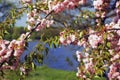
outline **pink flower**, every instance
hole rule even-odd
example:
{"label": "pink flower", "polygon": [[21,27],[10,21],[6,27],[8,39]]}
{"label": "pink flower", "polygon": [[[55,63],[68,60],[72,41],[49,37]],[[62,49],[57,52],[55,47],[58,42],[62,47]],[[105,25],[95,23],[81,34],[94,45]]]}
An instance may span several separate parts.
{"label": "pink flower", "polygon": [[72,1],[68,3],[67,7],[68,9],[72,9],[76,6],[74,2],[73,3]]}
{"label": "pink flower", "polygon": [[70,0],[64,0],[63,4],[66,5],[68,5],[69,1]]}
{"label": "pink flower", "polygon": [[[11,41],[10,45],[8,47],[9,50],[14,50],[14,54],[13,55],[17,57],[20,57],[24,50],[25,42],[26,41],[22,40],[16,41],[18,40],[15,40]],[[8,53],[10,53],[9,51]]]}
{"label": "pink flower", "polygon": [[0,40],[0,56],[3,56],[6,52],[6,48],[9,43],[9,41],[4,40]]}
{"label": "pink flower", "polygon": [[20,0],[24,3],[31,3],[33,1],[31,0]]}
{"label": "pink flower", "polygon": [[28,25],[27,28],[28,30],[32,30],[34,28],[32,26]]}
{"label": "pink flower", "polygon": [[45,27],[46,27],[47,23],[47,20],[46,19],[42,19],[41,22],[36,29],[36,31],[40,31],[41,30]]}
{"label": "pink flower", "polygon": [[101,7],[99,6],[103,5],[103,0],[96,0],[94,1],[93,2],[94,8],[97,9],[101,9]]}
{"label": "pink flower", "polygon": [[32,16],[31,18],[29,18],[28,17],[27,22],[31,24],[35,24],[35,20]]}
{"label": "pink flower", "polygon": [[14,52],[14,56],[19,57],[20,57],[24,50],[25,49],[16,49]]}
{"label": "pink flower", "polygon": [[120,6],[120,1],[117,1],[116,6],[116,8]]}
{"label": "pink flower", "polygon": [[88,39],[89,42],[92,48],[97,48],[99,42],[100,44],[102,41],[102,37],[100,36],[95,35],[97,34],[93,34],[89,36]]}
{"label": "pink flower", "polygon": [[4,56],[5,59],[8,59],[11,55],[13,50],[7,50],[6,54]]}
{"label": "pink flower", "polygon": [[[117,23],[112,26],[112,28],[120,29],[120,18]],[[120,37],[120,30],[117,30],[117,33]]]}
{"label": "pink flower", "polygon": [[112,57],[114,58],[111,58],[111,62],[112,61],[116,60],[120,58],[120,55],[118,54],[117,54]]}
{"label": "pink flower", "polygon": [[74,42],[76,38],[75,35],[71,34],[73,35],[70,35],[70,38],[71,42]]}
{"label": "pink flower", "polygon": [[55,22],[52,20],[48,20],[46,21],[47,27],[49,27]]}
{"label": "pink flower", "polygon": [[119,72],[115,72],[112,76],[113,79],[120,75],[120,73]]}
{"label": "pink flower", "polygon": [[119,40],[117,44],[118,45],[120,45],[120,37]]}
{"label": "pink flower", "polygon": [[27,74],[25,67],[20,67],[20,71],[24,74]]}
{"label": "pink flower", "polygon": [[110,70],[108,74],[109,80],[117,80],[119,78],[120,74],[119,69],[120,71],[120,63],[114,63],[110,66]]}
{"label": "pink flower", "polygon": [[71,44],[71,42],[70,38],[66,40],[67,44]]}
{"label": "pink flower", "polygon": [[65,40],[63,36],[62,37],[61,35],[59,39],[61,43],[64,43]]}
{"label": "pink flower", "polygon": [[56,12],[54,13],[58,13],[63,11],[65,7],[65,5],[61,3],[59,3],[53,7],[53,10]]}
{"label": "pink flower", "polygon": [[0,44],[0,56],[3,56],[4,55],[6,51],[6,47],[5,44]]}
{"label": "pink flower", "polygon": [[76,51],[77,60],[80,62],[83,57],[82,53],[80,51]]}
{"label": "pink flower", "polygon": [[80,5],[84,5],[86,2],[86,0],[80,0],[79,3]]}

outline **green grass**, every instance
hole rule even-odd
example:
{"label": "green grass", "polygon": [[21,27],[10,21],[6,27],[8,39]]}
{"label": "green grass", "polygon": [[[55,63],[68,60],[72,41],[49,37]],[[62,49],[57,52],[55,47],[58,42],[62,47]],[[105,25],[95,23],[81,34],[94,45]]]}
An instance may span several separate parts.
{"label": "green grass", "polygon": [[[41,66],[43,67],[37,67],[37,69],[36,70],[31,72],[29,76],[24,79],[26,80],[78,80],[76,77],[76,72],[72,71],[67,71],[55,69],[52,69],[45,66]],[[13,72],[10,73],[9,71],[9,75],[6,76],[7,80],[19,80],[19,76],[15,75],[17,74]]]}

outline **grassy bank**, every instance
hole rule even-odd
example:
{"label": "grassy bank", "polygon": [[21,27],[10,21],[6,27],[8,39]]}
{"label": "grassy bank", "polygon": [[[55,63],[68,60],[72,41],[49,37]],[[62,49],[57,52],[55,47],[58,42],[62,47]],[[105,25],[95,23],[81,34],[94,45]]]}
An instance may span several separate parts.
{"label": "grassy bank", "polygon": [[[36,70],[31,72],[29,76],[24,79],[27,80],[78,80],[76,77],[76,72],[71,71],[67,71],[54,69],[49,68],[45,66],[41,66],[43,67],[38,67]],[[6,76],[7,80],[17,80],[20,78],[16,75],[17,74],[13,72],[9,72],[9,75]]]}

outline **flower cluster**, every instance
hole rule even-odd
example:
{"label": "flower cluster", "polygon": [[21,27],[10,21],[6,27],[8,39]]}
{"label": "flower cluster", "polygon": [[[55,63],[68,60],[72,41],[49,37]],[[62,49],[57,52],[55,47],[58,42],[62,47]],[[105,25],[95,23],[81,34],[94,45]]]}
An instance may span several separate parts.
{"label": "flower cluster", "polygon": [[[17,60],[19,60],[20,57],[24,51],[25,44],[24,40],[12,40],[11,42],[9,41],[4,40],[0,40],[0,45],[1,43],[0,48],[0,64],[4,63],[5,62],[10,62],[8,61],[12,58],[10,57],[13,57]],[[15,63],[14,61],[13,64]],[[7,66],[2,66],[5,67]],[[16,66],[16,65],[15,64],[15,66]],[[8,67],[9,67],[9,66],[8,65]],[[2,67],[1,66],[1,68],[2,68]]]}
{"label": "flower cluster", "polygon": [[14,56],[19,58],[22,53],[23,53],[25,44],[24,41],[22,41],[12,40],[11,42],[7,43],[5,43],[9,41],[1,40],[0,43],[1,43],[0,48],[1,48],[0,53],[0,60],[1,58],[0,62],[3,62],[1,61],[3,57],[4,59],[2,60],[7,59],[12,55],[14,55]]}
{"label": "flower cluster", "polygon": [[77,45],[79,43],[77,38],[74,34],[66,35],[66,32],[64,31],[60,33],[60,37],[59,40],[61,44],[65,45],[74,44],[72,45]]}
{"label": "flower cluster", "polygon": [[108,74],[109,80],[120,80],[120,74],[119,69],[120,71],[120,62],[116,63],[115,63],[111,65],[110,66],[110,70]]}
{"label": "flower cluster", "polygon": [[42,19],[40,22],[42,24],[38,25],[38,28],[37,26],[36,31],[40,31],[42,29],[46,27],[50,27],[53,23],[55,21],[51,20]]}
{"label": "flower cluster", "polygon": [[49,1],[48,4],[49,10],[54,10],[55,13],[58,13],[64,11],[66,9],[72,9],[79,5],[80,4],[85,4],[86,2],[86,0],[65,0],[62,2],[58,2],[56,5],[52,4],[52,1]]}
{"label": "flower cluster", "polygon": [[103,40],[102,36],[99,36],[95,34],[91,34],[88,38],[88,41],[92,48],[97,48],[98,44],[103,42]]}
{"label": "flower cluster", "polygon": [[120,18],[120,1],[117,1],[116,4],[116,12],[117,16],[114,18],[114,22],[117,23]]}
{"label": "flower cluster", "polygon": [[[86,74],[88,72],[92,74],[94,74],[95,73],[93,61],[92,62],[93,58],[89,58],[89,53],[85,53],[78,51],[76,51],[77,58],[79,62],[83,62],[84,64],[84,68],[85,66],[84,70],[81,70],[79,66],[78,68],[78,72],[76,73],[77,77],[79,77],[85,79],[86,77],[85,73]],[[82,65],[81,64],[81,66],[82,66]]]}
{"label": "flower cluster", "polygon": [[33,1],[31,0],[20,0],[24,3],[31,3]]}
{"label": "flower cluster", "polygon": [[25,5],[23,6],[28,6],[31,2],[32,4],[32,0],[21,0],[21,2]]}
{"label": "flower cluster", "polygon": [[9,59],[9,58],[12,54],[12,50],[8,48],[9,49],[6,49],[9,43],[9,41],[4,40],[0,40],[0,63],[1,63],[6,60]]}
{"label": "flower cluster", "polygon": [[[47,26],[48,27],[53,24],[53,20],[41,19],[38,12],[37,12],[37,9],[34,9],[31,12],[27,14],[27,21],[29,25],[27,26],[28,30],[32,30],[33,28],[36,28],[32,26],[36,26],[37,25],[36,31],[39,31]],[[37,25],[38,23],[39,25]],[[40,23],[40,24],[39,24]]]}
{"label": "flower cluster", "polygon": [[20,71],[25,75],[27,74],[26,69],[24,67],[20,67]]}
{"label": "flower cluster", "polygon": [[108,8],[110,0],[94,0],[93,3],[95,9],[100,10],[106,10],[104,9]]}
{"label": "flower cluster", "polygon": [[106,18],[108,7],[109,9],[110,1],[111,0],[94,0],[93,3],[94,8],[98,11],[95,12],[96,17],[96,21],[98,26],[104,21],[101,20],[104,20],[105,16]]}

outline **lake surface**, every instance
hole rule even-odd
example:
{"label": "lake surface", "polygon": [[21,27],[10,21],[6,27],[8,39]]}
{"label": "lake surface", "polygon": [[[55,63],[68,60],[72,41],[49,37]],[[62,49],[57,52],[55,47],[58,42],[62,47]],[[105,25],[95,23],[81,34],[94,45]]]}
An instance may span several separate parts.
{"label": "lake surface", "polygon": [[[79,47],[72,45],[68,45],[70,46],[62,46],[58,48],[53,48],[49,50],[48,55],[44,58],[43,63],[43,64],[48,66],[48,67],[57,69],[68,70],[76,70],[79,63],[76,61],[76,54],[75,53],[77,49],[82,50],[82,48],[77,48]],[[31,52],[38,43],[38,41],[33,41],[35,42],[29,42],[29,44],[28,48],[21,57],[21,60],[24,60],[24,56]]]}

